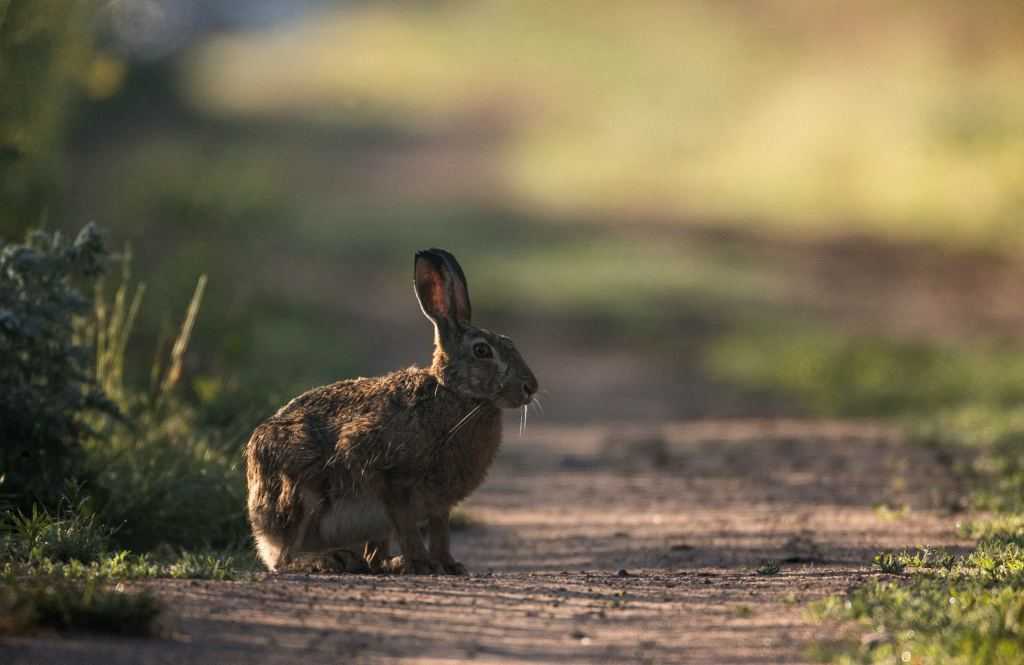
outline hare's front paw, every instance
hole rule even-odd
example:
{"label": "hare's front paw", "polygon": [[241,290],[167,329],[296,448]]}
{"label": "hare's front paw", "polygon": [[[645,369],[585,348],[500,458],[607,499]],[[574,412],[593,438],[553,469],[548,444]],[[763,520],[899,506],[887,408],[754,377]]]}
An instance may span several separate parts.
{"label": "hare's front paw", "polygon": [[445,553],[439,556],[439,564],[445,574],[452,575],[464,576],[468,575],[468,570],[463,564],[457,561],[448,553]]}
{"label": "hare's front paw", "polygon": [[461,563],[451,559],[451,560],[442,564],[443,569],[445,573],[451,575],[466,576],[469,574],[467,568]]}
{"label": "hare's front paw", "polygon": [[387,571],[395,574],[410,575],[428,575],[439,574],[443,572],[443,568],[439,563],[426,559],[406,559],[403,555],[393,557],[387,561],[384,567]]}

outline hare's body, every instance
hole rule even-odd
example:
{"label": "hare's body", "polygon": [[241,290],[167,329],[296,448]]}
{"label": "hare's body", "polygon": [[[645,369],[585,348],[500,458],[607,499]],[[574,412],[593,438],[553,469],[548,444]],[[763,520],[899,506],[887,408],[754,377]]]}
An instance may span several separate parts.
{"label": "hare's body", "polygon": [[[538,383],[509,338],[470,325],[469,296],[462,271],[453,257],[443,250],[426,250],[416,255],[415,286],[424,314],[435,324],[435,353],[430,369],[410,368],[379,377],[348,380],[313,389],[292,400],[255,430],[246,448],[249,520],[261,559],[274,571],[298,554],[331,551],[341,556],[348,569],[387,569],[403,572],[465,572],[449,553],[449,515],[452,508],[481,484],[501,442],[501,409],[529,405]],[[403,556],[386,561],[389,538],[396,537]],[[431,545],[428,552],[419,531],[426,525]]]}
{"label": "hare's body", "polygon": [[481,484],[501,441],[500,409],[485,403],[455,435],[447,436],[479,403],[439,385],[428,369],[409,368],[383,377],[348,380],[311,390],[297,397],[256,429],[247,448],[250,520],[261,557],[271,568],[276,568],[282,555],[339,550],[362,554],[364,543],[389,539],[392,529],[384,497],[397,489],[409,491],[412,517],[420,525],[432,515],[445,514]]}

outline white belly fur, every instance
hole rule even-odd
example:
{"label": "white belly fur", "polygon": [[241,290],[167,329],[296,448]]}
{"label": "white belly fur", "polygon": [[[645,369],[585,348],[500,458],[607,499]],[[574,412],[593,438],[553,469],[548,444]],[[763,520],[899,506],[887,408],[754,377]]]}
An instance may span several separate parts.
{"label": "white belly fur", "polygon": [[319,533],[323,543],[333,547],[337,547],[387,538],[391,534],[392,527],[383,504],[374,498],[365,497],[336,500],[320,520]]}

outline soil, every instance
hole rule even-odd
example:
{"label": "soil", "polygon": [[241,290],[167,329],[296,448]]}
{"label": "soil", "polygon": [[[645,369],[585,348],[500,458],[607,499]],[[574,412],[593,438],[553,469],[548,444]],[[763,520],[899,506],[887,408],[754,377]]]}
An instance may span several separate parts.
{"label": "soil", "polygon": [[197,664],[436,663],[806,663],[811,642],[834,639],[835,627],[815,623],[806,612],[807,604],[884,574],[872,570],[871,559],[880,550],[919,546],[956,548],[968,545],[955,534],[957,484],[931,450],[902,442],[895,430],[869,423],[769,420],[573,427],[531,427],[522,438],[512,427],[488,482],[464,505],[452,551],[471,569],[470,577],[413,577],[288,574],[229,582],[159,580],[135,585],[153,590],[166,602],[161,638],[119,639],[77,635],[39,635],[0,642],[0,661],[13,665],[45,663],[193,663]]}

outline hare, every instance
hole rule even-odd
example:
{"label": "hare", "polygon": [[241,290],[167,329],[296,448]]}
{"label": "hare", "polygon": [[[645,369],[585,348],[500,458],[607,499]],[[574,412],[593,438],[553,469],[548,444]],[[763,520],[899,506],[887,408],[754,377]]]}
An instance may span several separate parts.
{"label": "hare", "polygon": [[[510,338],[472,325],[470,300],[465,276],[454,256],[442,249],[427,249],[415,253],[414,289],[423,313],[435,325],[433,362],[429,368],[410,367],[380,377],[345,380],[302,393],[255,429],[246,447],[248,517],[260,558],[271,571],[278,571],[298,554],[332,554],[351,572],[391,572],[411,574],[466,574],[466,570],[449,552],[449,517],[451,509],[481,484],[501,442],[501,409],[529,406],[539,384]],[[402,555],[388,559],[389,538],[396,537]],[[429,551],[419,530],[425,526],[429,537]]]}

